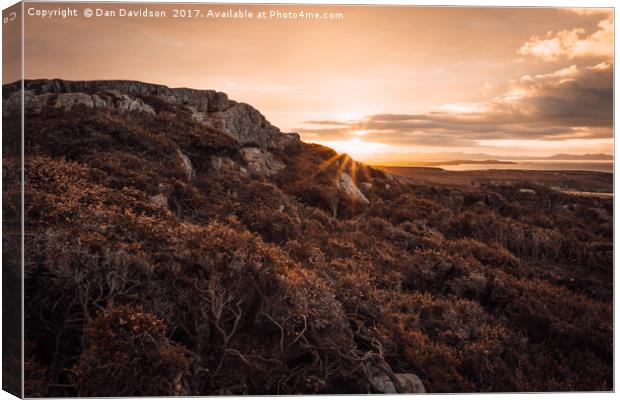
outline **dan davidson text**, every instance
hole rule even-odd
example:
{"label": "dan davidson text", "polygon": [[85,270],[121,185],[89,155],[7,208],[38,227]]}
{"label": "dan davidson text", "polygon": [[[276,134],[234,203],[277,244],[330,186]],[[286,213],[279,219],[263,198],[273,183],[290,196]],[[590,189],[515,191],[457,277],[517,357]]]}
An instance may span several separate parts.
{"label": "dan davidson text", "polygon": [[94,16],[99,17],[131,17],[154,18],[166,18],[166,11],[162,10],[154,10],[146,8],[138,9],[127,9],[123,8],[113,9],[108,9],[94,8]]}

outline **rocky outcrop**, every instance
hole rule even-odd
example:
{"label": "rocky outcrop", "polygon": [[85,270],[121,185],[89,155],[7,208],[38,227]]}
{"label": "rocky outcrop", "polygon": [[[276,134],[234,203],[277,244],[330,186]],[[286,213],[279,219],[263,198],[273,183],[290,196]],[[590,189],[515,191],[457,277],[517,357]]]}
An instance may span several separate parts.
{"label": "rocky outcrop", "polygon": [[341,173],[337,183],[338,190],[342,193],[348,198],[355,202],[365,204],[369,204],[369,201],[356,185],[351,176],[346,173]]}
{"label": "rocky outcrop", "polygon": [[244,145],[251,144],[266,148],[273,148],[275,144],[275,137],[280,134],[279,130],[270,124],[262,114],[252,107],[244,103],[240,103],[228,109],[224,112],[226,124],[225,129],[240,143]]}
{"label": "rocky outcrop", "polygon": [[[105,108],[121,112],[127,112],[134,111],[155,114],[155,110],[140,98],[134,97],[116,92],[111,92],[96,94],[90,94],[81,92],[53,94],[49,93],[38,94],[27,89],[24,93],[24,106],[27,111],[33,113],[39,113],[45,107],[61,108],[65,110],[71,109],[77,106],[83,106],[89,108]],[[3,101],[3,114],[6,115],[16,111],[21,105],[21,96],[19,92],[15,92],[7,99]]]}
{"label": "rocky outcrop", "polygon": [[[249,145],[268,149],[281,148],[295,140],[295,136],[288,134],[282,134],[279,129],[270,124],[262,114],[252,107],[244,103],[234,103],[224,111],[208,112],[200,111],[194,106],[189,107],[192,112],[192,118],[213,128],[221,130],[233,138],[242,145],[246,146]],[[297,142],[300,142],[298,135]]]}
{"label": "rocky outcrop", "polygon": [[51,93],[59,94],[64,93],[82,93],[91,94],[114,91],[135,97],[157,97],[164,101],[181,105],[188,104],[196,107],[199,111],[212,112],[225,110],[235,103],[224,93],[211,90],[203,90],[183,88],[170,88],[164,85],[150,84],[136,81],[114,80],[84,81],[55,80],[33,80],[24,82],[24,89],[33,92],[34,94]]}
{"label": "rocky outcrop", "polygon": [[[302,145],[298,134],[285,134],[271,124],[258,110],[247,104],[233,101],[224,93],[212,90],[202,90],[182,88],[170,88],[162,85],[150,84],[134,81],[123,81],[117,80],[99,81],[33,80],[24,82],[24,105],[30,112],[40,112],[43,107],[49,106],[66,109],[78,106],[109,108],[119,112],[134,111],[155,114],[155,110],[149,103],[154,98],[165,103],[186,107],[190,112],[194,120],[221,131],[233,138],[242,146],[258,147],[265,149],[294,149]],[[4,86],[7,94],[3,99],[4,113],[13,112],[21,107],[20,85],[16,83]]]}

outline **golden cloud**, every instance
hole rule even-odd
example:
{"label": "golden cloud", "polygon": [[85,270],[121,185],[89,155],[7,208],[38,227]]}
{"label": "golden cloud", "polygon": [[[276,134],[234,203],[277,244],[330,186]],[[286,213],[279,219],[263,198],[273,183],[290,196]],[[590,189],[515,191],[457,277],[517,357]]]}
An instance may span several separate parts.
{"label": "golden cloud", "polygon": [[541,38],[537,36],[532,36],[517,52],[522,56],[529,56],[538,58],[547,61],[554,61],[560,59],[572,59],[585,57],[609,60],[613,59],[613,45],[614,31],[612,17],[610,14],[607,18],[599,22],[597,30],[589,35],[583,28],[578,28],[556,32],[548,32],[546,38]]}

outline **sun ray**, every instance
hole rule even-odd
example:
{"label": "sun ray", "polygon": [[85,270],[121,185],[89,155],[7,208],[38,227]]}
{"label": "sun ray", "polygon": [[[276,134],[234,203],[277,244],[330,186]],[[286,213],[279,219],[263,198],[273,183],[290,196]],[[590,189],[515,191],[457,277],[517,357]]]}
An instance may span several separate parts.
{"label": "sun ray", "polygon": [[315,172],[312,174],[312,178],[316,177],[317,175],[330,166],[337,160],[343,156],[340,154],[336,154],[328,159],[323,161],[317,168]]}
{"label": "sun ray", "polygon": [[366,181],[370,181],[371,180],[371,176],[369,172],[369,166],[363,163],[360,163],[360,167],[359,169],[362,175],[365,179]]}
{"label": "sun ray", "polygon": [[335,177],[335,180],[339,178],[346,168],[348,163],[352,161],[351,157],[346,154],[342,154],[341,162],[337,170]]}
{"label": "sun ray", "polygon": [[352,179],[355,185],[356,184],[357,186],[357,162],[353,160],[351,160],[350,173]]}

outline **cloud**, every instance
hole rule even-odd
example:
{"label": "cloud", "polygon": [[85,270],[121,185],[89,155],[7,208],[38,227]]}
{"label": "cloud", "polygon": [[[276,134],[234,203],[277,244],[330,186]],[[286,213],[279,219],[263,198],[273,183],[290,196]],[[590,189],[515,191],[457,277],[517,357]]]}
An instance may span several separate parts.
{"label": "cloud", "polygon": [[533,77],[527,76],[514,82],[510,92],[504,96],[502,106],[513,106],[526,121],[544,123],[557,126],[606,126],[611,127],[613,114],[613,79],[612,68],[609,63],[600,63],[596,65],[580,68],[575,65],[547,74],[538,74]]}
{"label": "cloud", "polygon": [[592,66],[580,67],[574,65],[546,74],[525,75],[512,81],[508,91],[486,103],[454,104],[438,107],[435,111],[424,114],[375,114],[357,121],[305,121],[311,127],[298,130],[305,136],[320,141],[343,140],[354,137],[357,131],[364,131],[364,140],[397,145],[474,146],[481,141],[510,139],[517,140],[546,140],[557,141],[573,139],[612,138],[613,101],[612,67],[609,63],[603,62]]}
{"label": "cloud", "polygon": [[595,15],[613,15],[613,9],[611,8],[600,7],[592,8],[579,8],[569,7],[562,10],[573,13],[586,16]]}
{"label": "cloud", "polygon": [[[571,60],[579,58],[597,58],[612,61],[614,48],[613,43],[614,36],[612,16],[610,13],[607,18],[599,22],[597,30],[589,35],[583,28],[577,28],[570,30],[564,30],[557,32],[549,31],[544,39],[534,35],[517,51],[521,56],[538,58],[544,61],[554,61],[562,59],[566,59]],[[590,15],[599,12],[599,9],[575,9],[572,11],[583,13],[583,15]]]}

